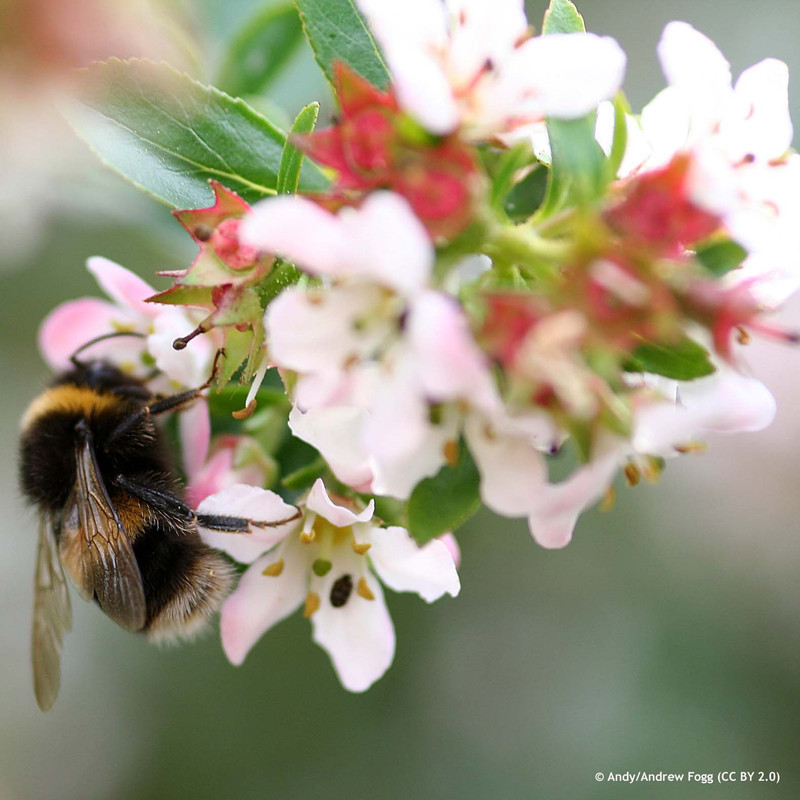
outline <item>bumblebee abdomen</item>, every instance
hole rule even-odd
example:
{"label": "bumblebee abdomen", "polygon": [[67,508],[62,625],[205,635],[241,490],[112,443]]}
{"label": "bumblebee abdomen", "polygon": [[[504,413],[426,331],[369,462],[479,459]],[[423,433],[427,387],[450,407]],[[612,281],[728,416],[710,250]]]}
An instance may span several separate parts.
{"label": "bumblebee abdomen", "polygon": [[193,637],[219,608],[231,587],[232,571],[225,559],[204,544],[195,529],[182,530],[156,522],[146,527],[139,535],[134,543],[134,551],[142,578],[147,604],[147,619],[143,632],[152,640],[160,642]]}

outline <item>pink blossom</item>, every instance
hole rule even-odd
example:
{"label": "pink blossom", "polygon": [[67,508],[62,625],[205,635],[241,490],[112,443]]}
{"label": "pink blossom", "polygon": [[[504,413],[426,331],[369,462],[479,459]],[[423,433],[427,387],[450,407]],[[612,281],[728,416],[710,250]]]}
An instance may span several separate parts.
{"label": "pink blossom", "polygon": [[[254,528],[247,537],[201,531],[205,541],[250,565],[236,590],[226,601],[222,610],[221,631],[223,647],[231,663],[240,665],[256,641],[274,625],[304,605],[304,616],[311,619],[314,641],[326,650],[343,685],[352,692],[365,691],[386,672],[394,657],[395,633],[383,596],[381,582],[395,591],[414,591],[429,603],[446,594],[458,595],[460,585],[452,555],[447,545],[435,539],[420,548],[402,527],[379,527],[372,521],[373,503],[359,511],[330,497],[322,481],[317,480],[302,505],[302,519],[274,528]],[[237,514],[262,521],[285,519],[291,510],[275,493],[237,484],[203,500],[198,509],[200,513]]]}

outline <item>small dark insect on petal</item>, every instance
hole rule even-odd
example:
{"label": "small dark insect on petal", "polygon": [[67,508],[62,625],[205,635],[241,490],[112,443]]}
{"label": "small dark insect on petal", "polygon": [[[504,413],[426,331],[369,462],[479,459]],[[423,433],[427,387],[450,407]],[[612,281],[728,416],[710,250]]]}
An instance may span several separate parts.
{"label": "small dark insect on petal", "polygon": [[337,608],[344,606],[348,600],[353,590],[353,581],[351,575],[345,574],[336,580],[331,588],[330,597],[331,605]]}

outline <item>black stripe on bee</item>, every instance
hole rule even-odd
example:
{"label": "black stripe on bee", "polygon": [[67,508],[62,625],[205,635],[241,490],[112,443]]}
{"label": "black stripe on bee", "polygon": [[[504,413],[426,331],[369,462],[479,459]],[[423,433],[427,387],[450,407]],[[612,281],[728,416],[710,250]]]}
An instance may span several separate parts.
{"label": "black stripe on bee", "polygon": [[345,573],[333,583],[330,594],[330,601],[331,605],[337,608],[344,606],[348,600],[353,590],[353,581],[351,575]]}

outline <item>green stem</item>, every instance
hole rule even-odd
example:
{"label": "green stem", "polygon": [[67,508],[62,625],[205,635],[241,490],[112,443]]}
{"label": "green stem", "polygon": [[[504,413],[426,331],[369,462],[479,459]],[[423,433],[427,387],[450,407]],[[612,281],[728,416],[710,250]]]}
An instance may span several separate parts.
{"label": "green stem", "polygon": [[551,278],[556,271],[559,264],[567,261],[573,251],[572,243],[543,238],[524,225],[517,226],[498,226],[488,240],[485,247],[486,254],[502,264],[522,266],[526,272],[537,278],[546,279]]}

